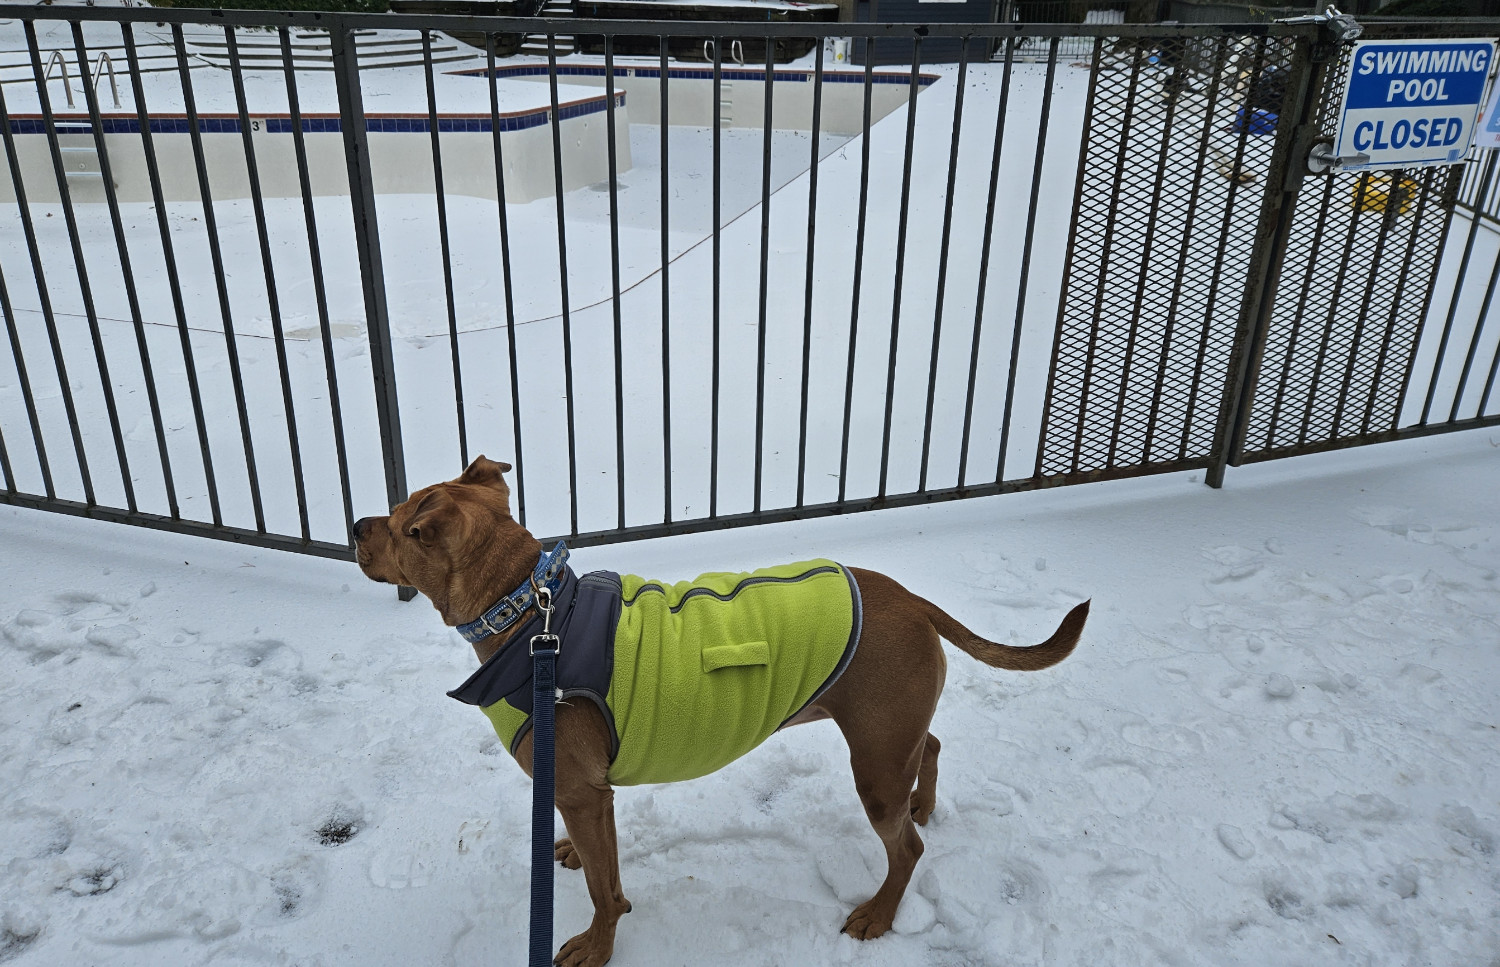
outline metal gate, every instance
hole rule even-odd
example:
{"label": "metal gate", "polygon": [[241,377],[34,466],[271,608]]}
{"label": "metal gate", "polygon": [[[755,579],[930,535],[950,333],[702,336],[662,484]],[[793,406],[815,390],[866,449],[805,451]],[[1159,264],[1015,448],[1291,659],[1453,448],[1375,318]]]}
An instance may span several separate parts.
{"label": "metal gate", "polygon": [[[1230,465],[1392,438],[1398,434],[1464,166],[1358,173],[1309,170],[1308,153],[1334,135],[1353,38],[1352,20],[1323,17],[1275,24],[1240,37],[1098,39],[1036,473],[1056,480],[1092,479],[1203,467],[1216,487]],[[1365,38],[1494,37],[1494,25],[1367,25]]]}
{"label": "metal gate", "polygon": [[[1280,264],[1266,275],[1266,306],[1254,328],[1250,372],[1229,455],[1232,464],[1352,445],[1384,438],[1397,429],[1408,397],[1414,359],[1431,303],[1463,165],[1377,172],[1309,174],[1304,161],[1312,144],[1333,139],[1351,47],[1326,48],[1310,67],[1308,102],[1291,149],[1284,190],[1290,202],[1272,243]],[[1437,30],[1394,24],[1367,25],[1363,36],[1374,39],[1482,36],[1454,23]]]}

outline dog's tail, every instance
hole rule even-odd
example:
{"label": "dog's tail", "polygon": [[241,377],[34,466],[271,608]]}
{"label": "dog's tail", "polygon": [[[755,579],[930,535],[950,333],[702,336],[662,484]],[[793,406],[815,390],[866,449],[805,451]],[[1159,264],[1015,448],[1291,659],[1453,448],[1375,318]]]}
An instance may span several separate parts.
{"label": "dog's tail", "polygon": [[1021,671],[1041,670],[1057,664],[1069,656],[1077,644],[1089,613],[1090,600],[1076,606],[1066,615],[1053,635],[1041,644],[1028,647],[1009,646],[989,641],[978,636],[931,602],[924,601],[928,617],[938,634],[972,657],[992,667]]}

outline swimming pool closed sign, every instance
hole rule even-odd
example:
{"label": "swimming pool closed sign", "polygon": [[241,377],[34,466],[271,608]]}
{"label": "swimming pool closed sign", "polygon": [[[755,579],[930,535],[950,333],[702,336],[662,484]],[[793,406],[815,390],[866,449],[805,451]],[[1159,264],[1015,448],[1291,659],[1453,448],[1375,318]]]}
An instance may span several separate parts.
{"label": "swimming pool closed sign", "polygon": [[1342,170],[1353,171],[1454,164],[1461,160],[1472,141],[1486,79],[1495,55],[1495,41],[1458,39],[1410,41],[1367,41],[1356,44],[1350,63],[1346,91],[1335,141],[1335,153],[1345,159]]}

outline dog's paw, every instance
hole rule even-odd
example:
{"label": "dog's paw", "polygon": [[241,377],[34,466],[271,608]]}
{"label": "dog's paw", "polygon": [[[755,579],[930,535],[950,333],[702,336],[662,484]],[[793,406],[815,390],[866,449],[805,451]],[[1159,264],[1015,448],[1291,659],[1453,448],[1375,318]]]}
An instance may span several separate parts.
{"label": "dog's paw", "polygon": [[555,860],[569,870],[577,870],[581,868],[581,859],[573,845],[570,838],[564,837],[556,841],[554,850]]}
{"label": "dog's paw", "polygon": [[914,791],[911,795],[910,802],[910,814],[915,824],[919,826],[925,826],[929,819],[936,805],[935,799],[923,799],[918,792]]}
{"label": "dog's paw", "polygon": [[559,967],[601,967],[612,958],[613,940],[612,936],[602,938],[592,929],[565,942],[552,962]]}
{"label": "dog's paw", "polygon": [[886,933],[892,925],[893,918],[891,914],[876,909],[874,899],[856,908],[847,918],[841,931],[858,940],[874,939]]}

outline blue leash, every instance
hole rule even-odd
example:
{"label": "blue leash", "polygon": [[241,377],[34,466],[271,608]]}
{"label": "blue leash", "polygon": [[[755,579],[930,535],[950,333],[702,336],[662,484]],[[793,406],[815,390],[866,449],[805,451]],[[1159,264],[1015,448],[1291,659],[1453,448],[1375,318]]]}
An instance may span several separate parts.
{"label": "blue leash", "polygon": [[530,644],[533,661],[533,789],[529,967],[549,967],[553,962],[553,906],[554,842],[556,661],[561,639],[549,629],[553,611],[551,591],[545,587],[536,588],[537,604],[544,617],[543,632],[533,637]]}

